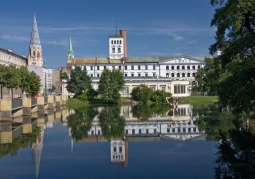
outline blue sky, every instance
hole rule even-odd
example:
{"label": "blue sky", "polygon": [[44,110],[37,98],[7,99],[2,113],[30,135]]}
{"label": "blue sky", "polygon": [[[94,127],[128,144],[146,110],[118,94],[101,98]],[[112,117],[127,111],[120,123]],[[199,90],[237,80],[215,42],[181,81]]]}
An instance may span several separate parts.
{"label": "blue sky", "polygon": [[5,49],[10,48],[14,53],[27,56],[33,20],[34,11],[36,15],[37,21],[44,59],[46,59],[48,68],[55,68],[66,65],[66,57],[70,35],[72,38],[73,48],[75,57],[108,57],[108,37],[116,32],[116,17],[117,19],[117,29],[125,29],[127,32],[127,46],[128,56],[174,56],[178,55],[199,56],[209,56],[208,48],[214,41],[215,27],[210,27],[210,23],[214,13],[214,7],[210,5],[210,0],[107,0],[47,0],[33,0],[19,1],[1,0],[2,7],[0,13],[0,47]]}

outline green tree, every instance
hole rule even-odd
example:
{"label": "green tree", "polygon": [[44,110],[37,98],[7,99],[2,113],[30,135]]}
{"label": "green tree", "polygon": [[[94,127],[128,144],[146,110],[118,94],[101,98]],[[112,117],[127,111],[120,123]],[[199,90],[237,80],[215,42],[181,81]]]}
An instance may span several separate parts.
{"label": "green tree", "polygon": [[123,73],[119,70],[115,70],[114,68],[111,72],[110,70],[106,68],[102,73],[101,77],[100,78],[98,89],[98,93],[102,98],[105,102],[110,103],[118,103],[120,99],[120,91],[123,90],[123,85],[124,87],[125,81],[123,75]]}
{"label": "green tree", "polygon": [[6,80],[7,79],[8,79],[6,85],[6,87],[11,89],[12,95],[12,99],[13,97],[13,90],[14,88],[18,88],[20,84],[20,77],[19,70],[15,67],[17,66],[11,65],[7,68]]}
{"label": "green tree", "polygon": [[40,82],[40,77],[33,71],[31,72],[30,72],[28,77],[27,78],[27,79],[29,83],[29,84],[26,90],[27,90],[26,92],[31,95],[33,96],[39,93],[41,85]]}
{"label": "green tree", "polygon": [[156,103],[166,103],[166,97],[172,96],[170,95],[172,94],[164,91],[158,90],[157,90],[153,92],[150,98],[150,100]]}
{"label": "green tree", "polygon": [[4,65],[0,64],[0,84],[1,96],[1,100],[3,98],[3,94],[2,89],[6,86],[8,79],[6,75],[7,75],[7,68],[9,68]]}
{"label": "green tree", "polygon": [[216,42],[210,46],[210,54],[214,54],[219,50],[223,52],[217,57],[220,65],[220,69],[218,87],[218,92],[220,103],[224,106],[230,105],[236,113],[240,113],[243,111],[247,113],[255,110],[255,97],[254,93],[255,89],[255,48],[255,13],[254,9],[255,5],[255,0],[244,1],[238,0],[239,1],[227,0],[211,0],[211,4],[217,7],[213,18],[211,22],[211,26],[216,26],[217,28],[215,38]]}
{"label": "green tree", "polygon": [[27,68],[28,67],[23,66],[19,68],[20,79],[20,83],[19,86],[22,91],[23,92],[21,93],[26,92],[28,91],[30,86],[30,82],[29,77],[30,77],[30,73]]}
{"label": "green tree", "polygon": [[69,78],[66,72],[62,72],[60,76],[61,81],[62,80],[64,79],[68,80]]}
{"label": "green tree", "polygon": [[76,97],[80,95],[84,92],[85,94],[91,87],[91,79],[88,75],[85,66],[83,69],[79,66],[76,66],[75,68],[71,70],[70,77],[71,78],[67,81],[67,85],[66,88],[68,92],[75,93],[75,97]]}
{"label": "green tree", "polygon": [[148,103],[150,98],[151,98],[151,96],[153,92],[153,90],[146,85],[144,84],[140,84],[140,85],[132,89],[131,95],[133,100],[138,101],[142,103]]}

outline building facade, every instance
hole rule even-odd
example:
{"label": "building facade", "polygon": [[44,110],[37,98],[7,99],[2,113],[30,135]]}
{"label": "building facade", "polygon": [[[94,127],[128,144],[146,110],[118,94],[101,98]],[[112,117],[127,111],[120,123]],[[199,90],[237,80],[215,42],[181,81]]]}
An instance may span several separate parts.
{"label": "building facade", "polygon": [[126,34],[126,30],[120,30],[120,34],[116,34],[109,37],[109,58],[75,58],[73,54],[73,50],[70,42],[67,58],[67,65],[73,69],[77,66],[81,66],[82,68],[86,68],[88,74],[92,79],[92,84],[94,89],[98,89],[98,83],[100,79],[102,73],[105,68],[108,68],[109,70],[118,69],[122,71],[126,82],[124,89],[121,93],[122,96],[128,96],[131,92],[134,87],[144,84],[148,86],[154,90],[160,90],[164,91],[169,92],[174,96],[189,96],[191,93],[192,85],[195,80],[195,76],[198,70],[204,67],[204,57],[181,56],[157,57],[127,57]]}
{"label": "building facade", "polygon": [[27,66],[27,63],[28,59],[24,56],[23,56],[13,53],[11,49],[6,49],[8,50],[1,48],[0,49],[0,64],[8,66],[11,65],[11,64],[17,66],[15,67]]}

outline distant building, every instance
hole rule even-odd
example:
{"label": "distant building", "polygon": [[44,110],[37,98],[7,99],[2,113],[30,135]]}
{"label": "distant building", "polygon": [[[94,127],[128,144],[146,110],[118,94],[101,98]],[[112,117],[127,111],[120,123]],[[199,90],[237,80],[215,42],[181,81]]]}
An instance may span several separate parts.
{"label": "distant building", "polygon": [[204,61],[205,57],[201,57],[185,56],[184,55],[178,56],[152,57],[127,57],[126,30],[120,30],[120,34],[116,34],[109,36],[109,58],[78,58],[74,57],[72,46],[71,39],[70,40],[69,48],[67,56],[67,66],[73,69],[77,66],[81,66],[82,68],[86,68],[88,74],[92,80],[92,85],[95,90],[99,89],[98,88],[98,83],[100,79],[102,73],[105,68],[108,68],[109,70],[118,69],[122,71],[125,78],[126,83],[124,87],[124,90],[120,92],[122,96],[128,97],[134,87],[144,84],[148,86],[154,90],[160,90],[164,91],[169,92],[174,96],[189,96],[191,93],[192,85],[195,80],[196,73],[199,69],[204,67]]}
{"label": "distant building", "polygon": [[27,63],[28,59],[24,56],[23,56],[13,53],[11,49],[8,49],[6,50],[2,48],[0,48],[0,64],[8,66],[11,64],[15,65],[16,67],[27,66]]}

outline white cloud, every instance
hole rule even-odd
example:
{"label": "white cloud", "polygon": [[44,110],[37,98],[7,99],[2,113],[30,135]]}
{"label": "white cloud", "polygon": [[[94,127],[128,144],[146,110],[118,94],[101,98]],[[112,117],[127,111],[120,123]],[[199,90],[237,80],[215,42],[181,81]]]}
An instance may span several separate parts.
{"label": "white cloud", "polygon": [[42,43],[52,45],[59,45],[68,46],[68,42],[64,40],[59,41],[53,40],[50,40],[46,41],[42,41]]}
{"label": "white cloud", "polygon": [[24,42],[24,41],[28,42],[30,39],[30,38],[23,36],[13,36],[7,35],[3,35],[1,36],[0,37],[0,38],[10,41],[20,42]]}
{"label": "white cloud", "polygon": [[185,44],[195,44],[198,40],[199,39],[194,39],[196,40],[189,41]]}

